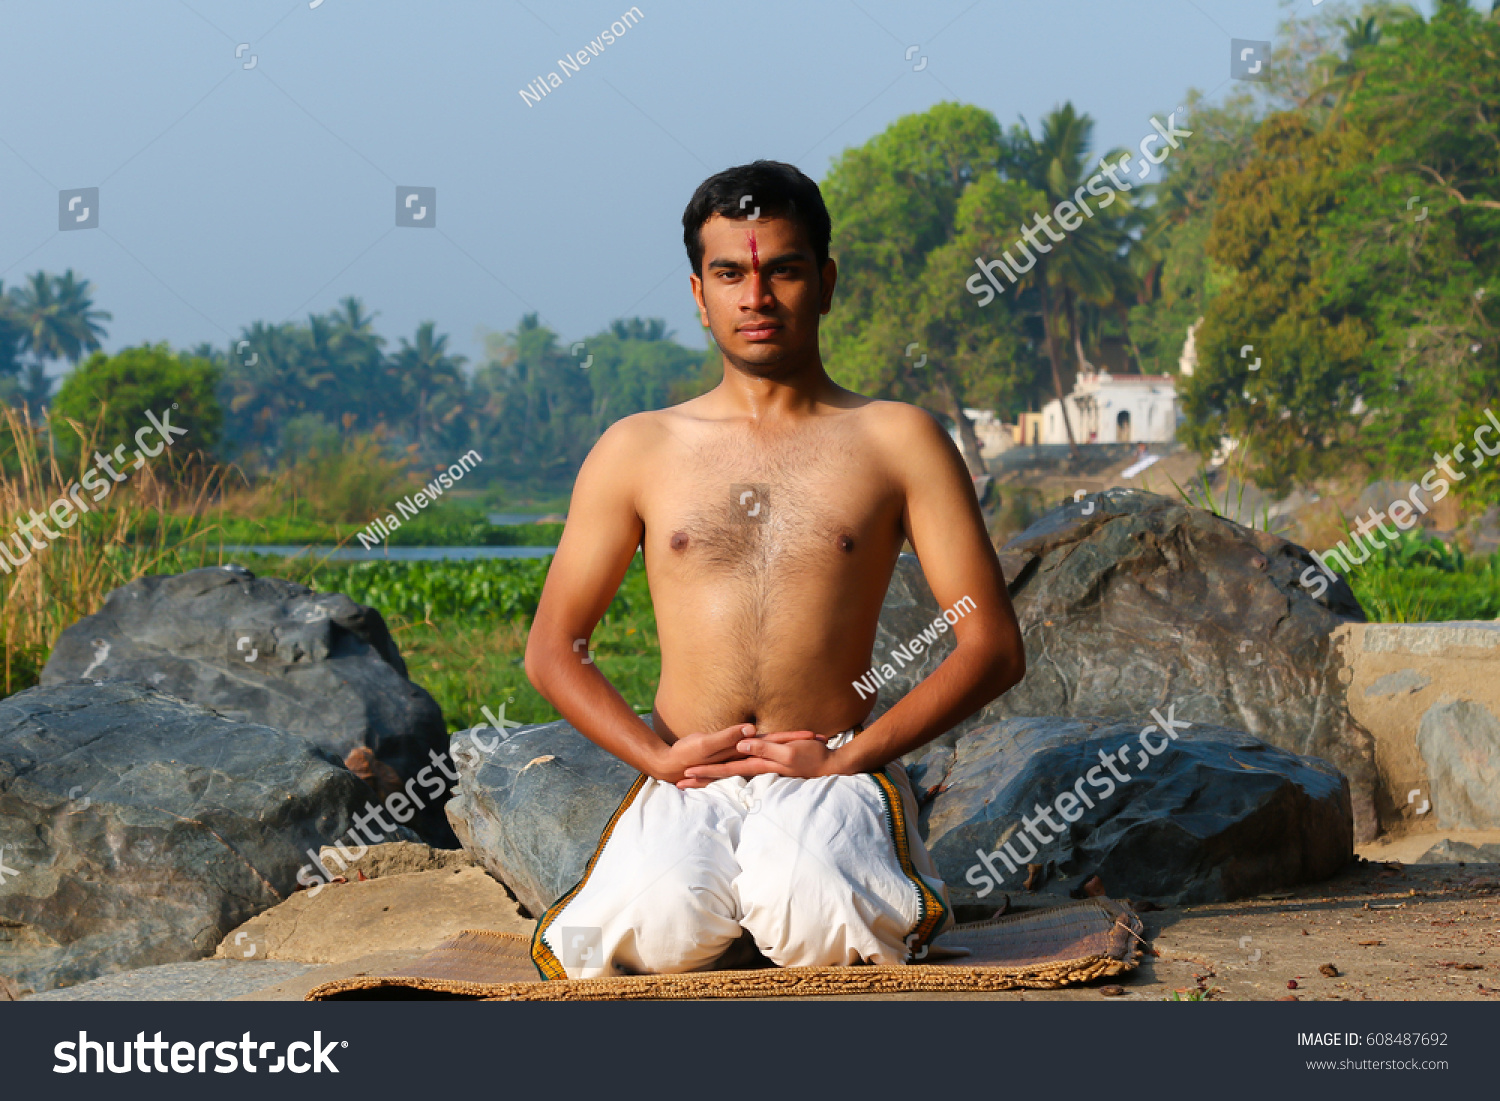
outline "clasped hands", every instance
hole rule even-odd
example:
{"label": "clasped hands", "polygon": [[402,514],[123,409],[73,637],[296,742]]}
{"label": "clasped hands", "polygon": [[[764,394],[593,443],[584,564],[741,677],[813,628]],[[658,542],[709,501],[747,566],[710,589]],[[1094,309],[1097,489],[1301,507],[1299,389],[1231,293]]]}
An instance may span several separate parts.
{"label": "clasped hands", "polygon": [[654,776],[684,789],[705,787],[716,780],[733,776],[747,777],[768,773],[792,777],[810,778],[841,773],[835,762],[836,751],[827,748],[827,737],[807,730],[761,733],[752,725],[741,723],[717,732],[692,734],[665,746],[659,768],[653,771]]}

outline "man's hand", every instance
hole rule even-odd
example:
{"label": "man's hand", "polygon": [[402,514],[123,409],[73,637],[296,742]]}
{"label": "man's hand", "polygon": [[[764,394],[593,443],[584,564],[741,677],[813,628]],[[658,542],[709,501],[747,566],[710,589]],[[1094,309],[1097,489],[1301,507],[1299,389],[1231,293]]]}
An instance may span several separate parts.
{"label": "man's hand", "polygon": [[655,779],[673,783],[680,782],[688,768],[733,760],[742,755],[735,747],[742,741],[756,736],[755,726],[748,724],[736,724],[720,731],[687,735],[670,744],[664,743],[655,765],[649,772]]}
{"label": "man's hand", "polygon": [[752,728],[745,727],[750,733],[732,745],[738,759],[697,763],[685,769],[683,778],[677,781],[677,786],[684,789],[703,787],[716,780],[732,776],[751,776],[769,773],[792,777],[809,778],[831,774],[837,770],[833,766],[834,752],[826,747],[827,736],[804,730],[755,735]]}

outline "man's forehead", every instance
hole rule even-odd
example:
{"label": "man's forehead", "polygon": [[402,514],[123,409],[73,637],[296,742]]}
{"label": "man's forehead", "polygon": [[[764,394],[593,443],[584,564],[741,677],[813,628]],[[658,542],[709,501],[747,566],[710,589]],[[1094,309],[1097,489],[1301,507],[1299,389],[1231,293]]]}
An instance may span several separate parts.
{"label": "man's forehead", "polygon": [[812,250],[801,225],[787,218],[764,215],[756,219],[730,218],[715,214],[704,223],[701,234],[706,252],[750,252],[749,235],[753,233],[759,243],[759,251],[763,254],[773,251],[779,252],[804,251],[811,254]]}

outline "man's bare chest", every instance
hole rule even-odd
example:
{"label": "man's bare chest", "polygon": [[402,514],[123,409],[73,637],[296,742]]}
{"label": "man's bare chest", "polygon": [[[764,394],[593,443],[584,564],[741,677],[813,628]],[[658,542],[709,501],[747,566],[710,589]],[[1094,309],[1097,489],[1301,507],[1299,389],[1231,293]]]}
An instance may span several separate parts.
{"label": "man's bare chest", "polygon": [[899,509],[892,507],[893,495],[868,457],[821,439],[779,448],[701,448],[666,466],[654,480],[644,513],[647,555],[705,570],[749,573],[771,570],[781,572],[839,565],[899,539]]}

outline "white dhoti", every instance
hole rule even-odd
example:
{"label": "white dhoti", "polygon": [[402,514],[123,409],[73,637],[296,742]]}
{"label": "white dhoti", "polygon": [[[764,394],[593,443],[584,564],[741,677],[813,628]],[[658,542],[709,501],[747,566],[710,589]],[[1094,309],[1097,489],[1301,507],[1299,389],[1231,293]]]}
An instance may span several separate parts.
{"label": "white dhoti", "polygon": [[[580,882],[542,915],[533,936],[532,956],[544,979],[587,978],[625,974],[675,973],[710,969],[747,932],[763,955],[780,966],[899,964],[925,955],[925,945],[951,921],[947,893],[917,830],[917,805],[903,766],[898,761],[872,773],[804,779],[768,775],[720,779],[701,789],[685,789],[641,775],[609,821]],[[828,742],[835,749],[854,735],[850,730]]]}

